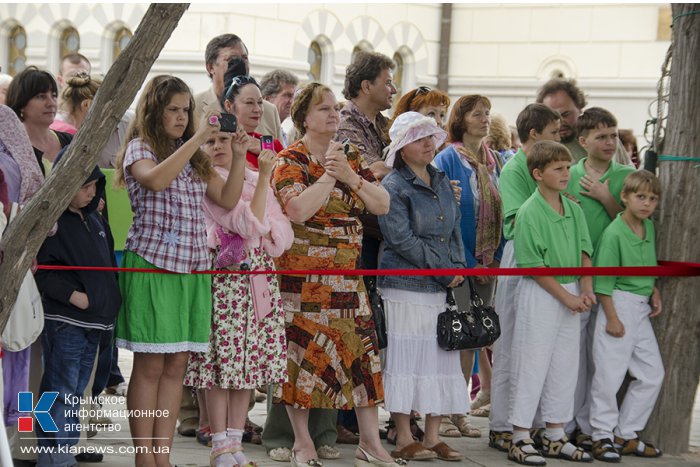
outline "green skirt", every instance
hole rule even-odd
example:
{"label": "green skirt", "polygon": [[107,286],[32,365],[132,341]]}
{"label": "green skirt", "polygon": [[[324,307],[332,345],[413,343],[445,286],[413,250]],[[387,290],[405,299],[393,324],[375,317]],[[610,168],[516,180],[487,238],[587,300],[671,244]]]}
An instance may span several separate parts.
{"label": "green skirt", "polygon": [[[211,323],[212,296],[211,275],[141,273],[133,272],[121,272],[119,276],[119,283],[122,296],[122,303],[116,323],[116,343],[118,347],[137,352],[153,353],[208,352]],[[159,269],[133,252],[125,250],[121,267]]]}

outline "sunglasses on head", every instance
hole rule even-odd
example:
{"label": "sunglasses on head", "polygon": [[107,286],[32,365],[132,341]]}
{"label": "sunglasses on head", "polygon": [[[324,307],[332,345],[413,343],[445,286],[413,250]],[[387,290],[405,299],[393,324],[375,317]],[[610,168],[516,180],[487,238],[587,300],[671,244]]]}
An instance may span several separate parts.
{"label": "sunglasses on head", "polygon": [[226,96],[232,96],[235,90],[248,84],[254,84],[257,86],[259,86],[256,80],[252,77],[248,75],[241,75],[233,78],[233,79],[226,93]]}
{"label": "sunglasses on head", "polygon": [[430,87],[426,86],[419,86],[416,91],[416,95],[420,95],[429,93],[432,89]]}

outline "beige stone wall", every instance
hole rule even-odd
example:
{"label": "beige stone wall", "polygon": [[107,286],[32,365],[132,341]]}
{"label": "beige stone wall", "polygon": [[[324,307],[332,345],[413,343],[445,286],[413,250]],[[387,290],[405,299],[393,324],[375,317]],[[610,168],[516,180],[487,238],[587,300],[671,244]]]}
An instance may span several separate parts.
{"label": "beige stone wall", "polygon": [[[475,92],[491,96],[496,109],[512,121],[522,107],[533,100],[537,87],[556,71],[576,78],[589,95],[590,104],[609,107],[618,116],[622,127],[633,127],[641,135],[649,103],[653,100],[660,66],[669,43],[662,33],[667,26],[667,6],[663,4],[622,5],[548,4],[454,4],[453,9],[449,94],[454,97]],[[317,39],[324,48],[323,80],[339,93],[343,84],[344,70],[356,45],[363,41],[373,49],[391,56],[401,50],[405,65],[403,89],[436,84],[439,52],[440,4],[277,4],[197,3],[191,5],[153,68],[153,73],[172,73],[183,77],[197,93],[209,85],[204,68],[204,49],[210,37],[230,31],[241,36],[250,50],[252,75],[259,76],[274,68],[287,68],[305,79],[308,71],[307,53],[310,42]],[[27,62],[57,72],[59,56],[58,39],[61,29],[67,25],[75,27],[81,34],[81,52],[91,60],[95,73],[105,73],[111,63],[111,36],[116,26],[125,25],[134,32],[148,4],[29,4],[0,4],[0,66],[7,67],[7,32],[13,24],[22,24],[28,35]]]}

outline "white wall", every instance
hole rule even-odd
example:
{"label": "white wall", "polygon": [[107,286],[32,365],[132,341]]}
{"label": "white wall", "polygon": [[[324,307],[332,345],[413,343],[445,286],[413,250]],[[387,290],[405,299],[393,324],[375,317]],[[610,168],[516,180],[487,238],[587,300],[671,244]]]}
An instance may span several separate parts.
{"label": "white wall", "polygon": [[[453,4],[449,94],[454,98],[467,93],[482,93],[492,98],[494,109],[513,121],[524,105],[533,101],[537,88],[556,70],[576,79],[588,95],[590,105],[606,106],[617,115],[621,127],[632,128],[641,136],[649,104],[655,97],[660,67],[669,42],[656,39],[661,4],[625,5],[547,4]],[[191,4],[154,66],[151,74],[172,73],[184,78],[197,93],[210,85],[204,67],[204,48],[211,37],[230,31],[242,37],[250,52],[252,74],[259,77],[273,68],[286,68],[303,78],[308,75],[307,51],[311,40],[323,37],[327,48],[326,82],[340,95],[345,71],[354,46],[364,39],[376,50],[391,56],[399,49],[408,50],[403,90],[408,90],[418,85],[435,85],[437,81],[441,8],[438,4]],[[58,64],[58,35],[62,25],[71,24],[81,33],[81,52],[91,60],[94,72],[105,73],[108,68],[108,27],[117,21],[135,31],[148,4],[1,4],[0,9],[0,66],[7,67],[7,30],[12,24],[19,23],[26,29],[28,37],[27,61],[56,73]]]}

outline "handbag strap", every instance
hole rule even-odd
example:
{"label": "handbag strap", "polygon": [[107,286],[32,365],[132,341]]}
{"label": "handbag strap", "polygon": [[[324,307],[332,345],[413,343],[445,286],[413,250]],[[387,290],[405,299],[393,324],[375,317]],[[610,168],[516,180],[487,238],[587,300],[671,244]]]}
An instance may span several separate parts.
{"label": "handbag strap", "polygon": [[483,305],[483,300],[478,293],[476,289],[474,280],[473,280],[472,276],[466,276],[469,283],[470,291],[470,298],[473,306],[474,305]]}
{"label": "handbag strap", "polygon": [[452,310],[457,311],[457,307],[456,300],[454,294],[453,288],[448,287],[447,289],[446,298],[446,308]]}

